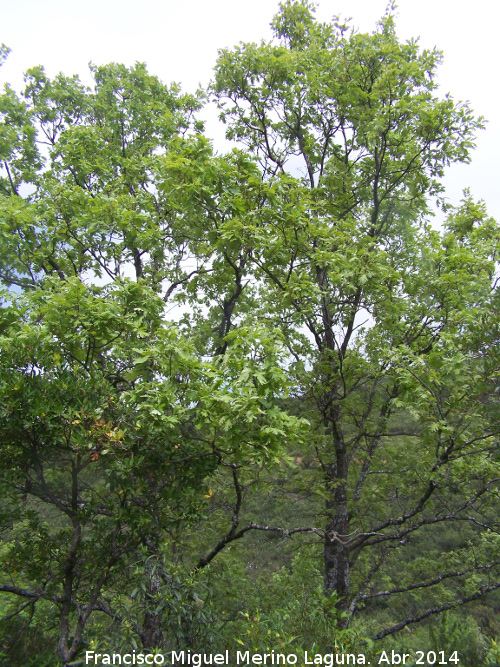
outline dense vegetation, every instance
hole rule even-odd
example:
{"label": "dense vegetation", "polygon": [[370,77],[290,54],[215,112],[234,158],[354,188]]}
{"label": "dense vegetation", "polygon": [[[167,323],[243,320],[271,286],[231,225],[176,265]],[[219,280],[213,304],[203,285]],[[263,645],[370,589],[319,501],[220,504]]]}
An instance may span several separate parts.
{"label": "dense vegetation", "polygon": [[[29,71],[21,95],[7,87],[0,98],[0,211],[2,306],[0,310],[1,560],[0,598],[2,657],[5,665],[79,664],[86,649],[168,651],[268,650],[380,654],[385,649],[458,652],[461,665],[498,664],[500,539],[499,371],[500,299],[497,287],[500,227],[467,191],[459,207],[447,204],[441,180],[448,164],[467,161],[481,122],[466,104],[437,96],[435,77],[441,54],[398,42],[390,11],[372,34],[359,34],[340,24],[319,24],[308,1],[285,1],[273,22],[274,41],[220,51],[211,90],[190,96],[148,74],[145,65],[93,67],[93,88],[62,74],[50,80],[40,66]],[[216,101],[235,150],[217,155],[197,115],[208,96]]]}

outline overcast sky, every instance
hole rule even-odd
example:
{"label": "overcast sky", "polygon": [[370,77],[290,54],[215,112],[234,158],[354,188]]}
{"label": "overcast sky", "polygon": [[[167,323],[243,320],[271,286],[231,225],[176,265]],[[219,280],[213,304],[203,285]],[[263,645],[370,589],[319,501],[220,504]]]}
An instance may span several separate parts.
{"label": "overcast sky", "polygon": [[[209,82],[218,49],[232,46],[241,41],[257,41],[270,38],[269,23],[278,6],[278,0],[141,0],[87,0],[80,2],[65,0],[2,0],[0,38],[13,51],[0,71],[0,82],[8,81],[18,90],[22,84],[22,73],[30,66],[43,64],[51,77],[59,71],[78,75],[89,84],[88,63],[102,64],[113,61],[130,65],[137,61],[146,62],[150,72],[157,75],[165,82],[178,81],[187,92]],[[439,77],[442,94],[449,92],[457,99],[470,101],[475,112],[489,120],[486,130],[480,134],[472,164],[453,167],[446,181],[449,198],[456,204],[464,187],[470,187],[474,196],[486,200],[490,213],[500,220],[500,194],[498,184],[500,145],[499,6],[492,0],[400,0],[396,14],[398,35],[404,40],[418,36],[423,48],[439,47],[445,54]],[[330,20],[333,15],[352,18],[352,24],[362,31],[371,31],[386,8],[387,0],[320,0],[317,15],[320,20]],[[209,125],[209,134],[216,135],[213,127]]]}

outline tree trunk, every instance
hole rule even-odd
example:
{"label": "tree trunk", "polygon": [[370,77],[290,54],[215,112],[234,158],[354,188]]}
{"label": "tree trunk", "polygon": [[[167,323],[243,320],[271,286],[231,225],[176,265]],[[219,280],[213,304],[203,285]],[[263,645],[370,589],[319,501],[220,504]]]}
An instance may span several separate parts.
{"label": "tree trunk", "polygon": [[[146,609],[144,616],[141,637],[144,648],[150,649],[163,648],[163,613],[155,610],[158,604],[158,598],[161,588],[161,578],[158,571],[159,563],[153,558],[146,560],[145,571],[146,581],[147,579],[145,601]],[[157,544],[147,544],[151,550],[157,550]]]}
{"label": "tree trunk", "polygon": [[147,610],[144,616],[142,638],[144,648],[151,649],[162,648],[163,642],[162,618],[161,614],[157,614]]}
{"label": "tree trunk", "polygon": [[[338,609],[345,612],[349,606],[350,580],[349,549],[346,544],[350,530],[349,512],[347,498],[348,459],[346,446],[339,425],[339,418],[338,409],[332,409],[332,421],[334,436],[335,458],[333,463],[325,468],[325,472],[327,477],[326,486],[328,496],[326,503],[327,518],[326,535],[324,546],[324,588],[326,593],[331,594],[336,592],[339,600]],[[347,627],[348,619],[339,619],[339,627]]]}

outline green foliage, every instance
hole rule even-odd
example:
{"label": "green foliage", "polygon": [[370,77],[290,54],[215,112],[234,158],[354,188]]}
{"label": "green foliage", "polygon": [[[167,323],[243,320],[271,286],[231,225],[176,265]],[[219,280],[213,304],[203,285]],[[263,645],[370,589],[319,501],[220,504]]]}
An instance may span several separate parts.
{"label": "green foliage", "polygon": [[485,664],[489,667],[498,667],[500,664],[500,649],[498,641],[490,640],[487,654]]}
{"label": "green foliage", "polygon": [[436,651],[442,650],[450,654],[456,650],[460,657],[460,663],[471,667],[482,664],[485,656],[484,640],[482,639],[480,631],[476,623],[470,618],[463,622],[449,614],[444,614],[437,622],[429,626],[429,633],[432,649]]}
{"label": "green foliage", "polygon": [[[310,3],[285,1],[272,23],[276,41],[221,50],[211,91],[236,150],[216,156],[196,116],[206,94],[188,95],[148,74],[144,64],[92,67],[93,87],[61,74],[51,80],[40,67],[30,69],[21,95],[7,87],[0,97],[0,277],[2,284],[0,322],[1,549],[5,660],[28,658],[34,641],[66,662],[77,659],[86,646],[156,649],[213,647],[357,652],[363,633],[381,639],[438,614],[481,599],[499,589],[498,434],[499,315],[497,281],[500,229],[468,191],[458,207],[444,206],[441,177],[449,163],[467,161],[482,122],[466,104],[437,96],[436,72],[441,54],[398,41],[391,10],[372,34],[351,33],[341,23],[319,24]],[[451,614],[430,630],[430,644],[459,651],[470,665],[482,659],[486,644],[476,625]],[[429,223],[433,199],[447,216],[441,230]]]}
{"label": "green foliage", "polygon": [[[247,44],[219,53],[214,89],[230,138],[240,140],[260,162],[273,205],[242,232],[256,239],[252,256],[261,289],[262,317],[271,317],[275,327],[281,330],[294,360],[289,371],[312,428],[309,454],[322,466],[314,484],[325,500],[326,538],[324,557],[325,588],[337,593],[342,610],[350,611],[381,596],[407,592],[415,603],[419,587],[433,580],[434,605],[445,596],[439,565],[430,568],[428,560],[402,555],[405,547],[424,538],[431,543],[442,522],[468,521],[483,528],[495,527],[497,406],[497,320],[495,270],[499,235],[498,224],[467,193],[460,207],[450,209],[443,233],[433,230],[427,221],[430,199],[441,196],[443,168],[453,161],[466,162],[483,119],[475,119],[467,105],[436,97],[435,73],[441,54],[420,50],[415,42],[399,44],[390,11],[371,35],[348,33],[342,25],[326,26],[316,23],[307,3],[285,3],[272,25],[285,44]],[[497,557],[476,560],[456,535],[468,573],[497,568]],[[412,568],[407,582],[392,582],[387,575],[402,557]],[[474,593],[471,586],[465,595],[448,587],[450,608]],[[496,590],[496,579],[479,585],[480,591]],[[426,598],[420,598],[417,618],[425,618]],[[446,574],[445,579],[462,576],[458,567]],[[478,509],[488,494],[484,513]]]}
{"label": "green foliage", "polygon": [[[85,89],[77,79],[60,76],[50,81],[39,67],[29,72],[22,101],[9,89],[2,98],[4,126],[11,134],[4,158],[9,167],[2,199],[1,235],[5,243],[1,272],[5,284],[15,290],[5,293],[0,344],[2,409],[2,501],[6,563],[13,579],[4,579],[3,590],[23,597],[27,586],[35,600],[52,602],[51,614],[60,624],[59,653],[66,662],[79,654],[92,615],[107,614],[111,625],[128,622],[145,647],[158,646],[158,633],[149,633],[152,616],[174,632],[169,607],[148,608],[159,595],[157,576],[149,571],[148,603],[131,589],[122,592],[130,599],[121,613],[118,594],[125,576],[134,581],[139,553],[146,564],[156,562],[169,535],[181,535],[204,516],[209,478],[223,461],[226,466],[245,465],[249,459],[263,466],[279,461],[290,432],[300,430],[301,422],[282,411],[272,400],[288,390],[279,338],[261,325],[230,333],[228,354],[209,360],[205,348],[188,330],[165,319],[165,303],[177,288],[198,289],[193,277],[208,270],[187,271],[182,257],[198,246],[206,263],[213,264],[212,242],[204,229],[190,241],[186,236],[196,199],[168,184],[172,164],[192,164],[187,156],[201,150],[207,162],[210,151],[191,115],[199,105],[198,99],[165,87],[140,64],[131,69],[114,65],[93,69],[95,90]],[[31,184],[34,192],[23,198],[17,193],[21,183]],[[176,570],[163,565],[163,576],[173,582]],[[36,140],[50,142],[50,152],[38,150]],[[196,133],[185,139],[181,135],[192,126]],[[135,280],[124,276],[133,267]]]}

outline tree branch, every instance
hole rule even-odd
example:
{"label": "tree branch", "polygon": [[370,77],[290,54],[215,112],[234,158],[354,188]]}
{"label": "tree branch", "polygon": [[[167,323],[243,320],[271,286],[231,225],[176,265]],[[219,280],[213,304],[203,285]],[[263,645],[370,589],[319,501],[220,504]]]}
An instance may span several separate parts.
{"label": "tree branch", "polygon": [[371,639],[376,640],[381,639],[389,635],[396,633],[411,624],[419,622],[430,616],[461,606],[467,603],[478,599],[491,592],[500,588],[500,583],[480,587],[479,591],[465,598],[455,602],[443,605],[439,607],[427,610],[418,616],[408,618],[394,626],[378,633]]}

